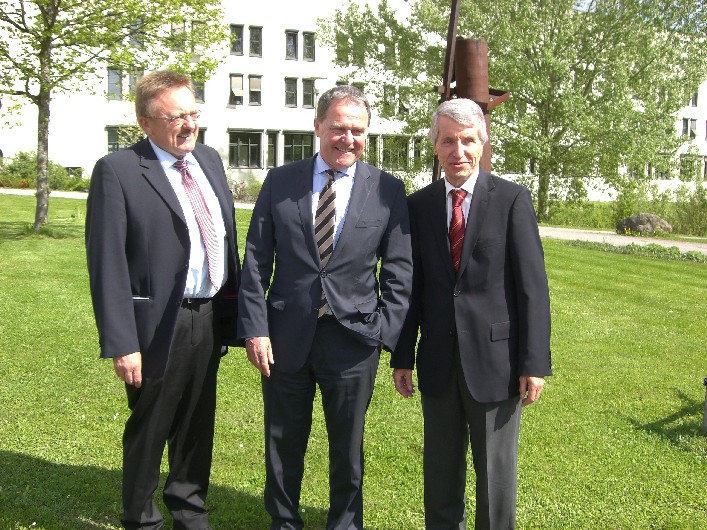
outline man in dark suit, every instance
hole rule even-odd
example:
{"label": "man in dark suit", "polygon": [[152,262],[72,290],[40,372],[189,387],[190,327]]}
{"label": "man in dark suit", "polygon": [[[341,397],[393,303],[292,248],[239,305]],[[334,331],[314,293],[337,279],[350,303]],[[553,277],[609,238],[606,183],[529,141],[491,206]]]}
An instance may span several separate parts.
{"label": "man in dark suit", "polygon": [[313,400],[317,384],[321,393],[329,441],[330,463],[330,505],[326,529],[362,529],[363,431],[366,410],[371,399],[381,346],[394,349],[408,306],[412,275],[409,221],[403,183],[391,175],[358,160],[364,151],[366,131],[370,121],[370,107],[364,95],[354,87],[338,86],[324,93],[319,99],[314,126],[320,141],[320,152],[312,158],[271,170],[266,178],[254,209],[247,239],[239,301],[239,337],[246,339],[247,358],[261,371],[265,418],[266,466],[265,505],[272,518],[271,529],[303,529],[299,505],[305,453],[311,427]]}
{"label": "man in dark suit", "polygon": [[190,78],[172,71],[157,71],[143,76],[137,84],[135,105],[138,122],[147,137],[128,149],[109,154],[98,161],[93,171],[87,205],[86,244],[90,286],[102,357],[113,359],[115,372],[125,383],[131,414],[126,423],[123,439],[123,524],[126,529],[162,529],[162,516],[151,498],[160,477],[160,464],[166,443],[169,449],[169,473],[162,496],[173,516],[175,529],[195,530],[209,527],[205,500],[209,483],[214,429],[217,372],[224,344],[235,344],[236,301],[240,270],[234,219],[234,205],[220,157],[214,149],[196,143],[199,116]]}
{"label": "man in dark suit", "polygon": [[515,527],[518,440],[521,407],[537,400],[547,375],[551,374],[549,296],[542,249],[529,190],[478,169],[484,143],[488,140],[484,117],[477,104],[467,99],[455,99],[442,103],[433,116],[430,136],[446,177],[409,196],[414,266],[413,296],[408,317],[391,362],[396,389],[406,398],[413,394],[412,372],[417,345],[417,376],[422,399],[424,423],[424,499],[426,530],[466,529],[465,494],[467,449],[470,443],[476,477],[476,529],[507,529]]}

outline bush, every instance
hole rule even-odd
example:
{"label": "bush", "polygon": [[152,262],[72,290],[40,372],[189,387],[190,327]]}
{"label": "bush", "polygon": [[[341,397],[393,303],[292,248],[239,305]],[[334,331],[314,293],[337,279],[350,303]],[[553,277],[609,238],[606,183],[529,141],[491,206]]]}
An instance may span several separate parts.
{"label": "bush", "polygon": [[244,179],[238,179],[232,182],[232,187],[234,200],[244,202],[255,202],[262,186],[262,183],[252,176],[250,176]]}
{"label": "bush", "polygon": [[[37,154],[33,152],[21,152],[14,156],[10,162],[0,169],[0,187],[17,188],[35,188],[37,176]],[[49,169],[48,182],[50,190],[84,191],[89,187],[89,181],[79,176],[69,176],[67,169],[59,164],[49,161]]]}

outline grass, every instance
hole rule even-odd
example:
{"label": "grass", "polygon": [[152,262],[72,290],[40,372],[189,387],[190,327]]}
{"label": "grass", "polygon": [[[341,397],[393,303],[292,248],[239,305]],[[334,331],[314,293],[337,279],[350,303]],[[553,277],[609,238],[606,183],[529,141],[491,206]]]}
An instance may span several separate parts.
{"label": "grass", "polygon": [[[554,372],[539,403],[524,410],[521,431],[518,527],[524,529],[707,529],[707,440],[700,432],[705,391],[707,264],[611,253],[588,247],[574,247],[560,241],[544,240],[552,300]],[[50,201],[50,228],[38,236],[27,230],[34,216],[34,197],[0,196],[0,278],[4,300],[0,332],[0,529],[90,530],[119,528],[120,500],[121,433],[127,414],[124,392],[107,361],[99,360],[86,274],[83,241],[84,202],[55,198]],[[267,528],[268,522],[262,503],[263,472],[262,407],[258,377],[238,348],[225,357],[220,372],[216,444],[209,502],[213,526],[220,530],[253,530]],[[422,431],[419,395],[407,401],[397,396],[391,384],[387,353],[383,355],[366,431],[365,521],[367,530],[413,530],[423,528],[421,467]],[[315,404],[315,420],[307,460],[302,502],[307,529],[323,529],[327,506],[327,446],[321,411]],[[237,211],[242,250],[250,211]],[[473,487],[470,483],[468,509],[473,512]]]}

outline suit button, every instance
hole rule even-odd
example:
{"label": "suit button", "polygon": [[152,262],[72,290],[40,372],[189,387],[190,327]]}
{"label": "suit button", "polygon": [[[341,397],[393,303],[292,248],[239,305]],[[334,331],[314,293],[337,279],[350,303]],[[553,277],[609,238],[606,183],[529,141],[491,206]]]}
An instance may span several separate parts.
{"label": "suit button", "polygon": [[457,290],[455,290],[453,294],[454,297],[458,297],[461,293],[461,291]]}
{"label": "suit button", "polygon": [[326,270],[322,270],[320,273],[320,275],[323,279],[324,278],[328,275],[327,274]]}

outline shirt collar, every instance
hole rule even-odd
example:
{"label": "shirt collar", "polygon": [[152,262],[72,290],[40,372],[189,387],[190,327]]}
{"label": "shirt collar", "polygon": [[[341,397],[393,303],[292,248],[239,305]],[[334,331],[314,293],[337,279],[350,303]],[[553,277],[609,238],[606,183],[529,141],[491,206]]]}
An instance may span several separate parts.
{"label": "shirt collar", "polygon": [[[157,146],[156,146],[152,140],[148,138],[149,141],[160,163],[164,168],[168,168],[172,166],[178,159],[171,154]],[[188,164],[196,164],[196,160],[193,154],[189,151],[184,157]]]}
{"label": "shirt collar", "polygon": [[[318,175],[324,173],[326,170],[331,169],[321,156],[322,155],[317,155],[314,162],[313,174]],[[335,171],[335,177],[341,174],[353,177],[355,174],[356,166],[356,162],[353,165],[349,167],[342,170]]]}
{"label": "shirt collar", "polygon": [[[478,165],[475,170],[463,184],[458,188],[467,192],[467,196],[471,197],[474,188],[479,175],[479,170]],[[445,178],[444,180],[445,184],[446,195],[448,196],[451,191],[456,188]]]}

